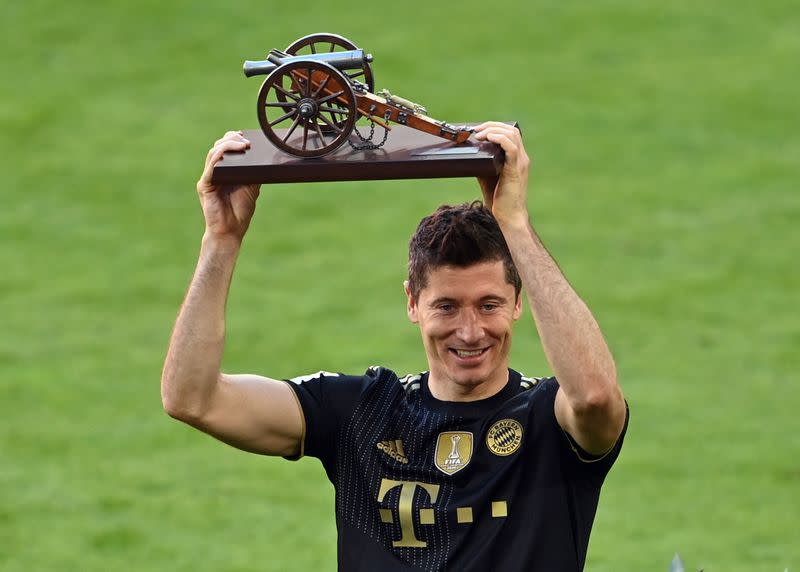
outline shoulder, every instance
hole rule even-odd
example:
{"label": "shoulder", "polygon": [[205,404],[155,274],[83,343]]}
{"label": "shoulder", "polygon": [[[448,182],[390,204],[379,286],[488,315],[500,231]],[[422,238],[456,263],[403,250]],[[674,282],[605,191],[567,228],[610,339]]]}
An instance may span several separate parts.
{"label": "shoulder", "polygon": [[526,409],[535,421],[537,425],[555,423],[554,408],[559,386],[557,379],[552,376],[534,377],[519,373],[511,370],[512,381],[519,384],[519,390],[512,400],[520,406]]}
{"label": "shoulder", "polygon": [[313,373],[296,376],[286,380],[297,385],[314,381],[321,381],[341,383],[356,382],[370,382],[393,378],[398,379],[395,373],[389,369],[381,366],[370,366],[362,375],[336,372],[331,372],[323,370]]}
{"label": "shoulder", "polygon": [[[521,391],[525,392],[531,390],[540,390],[543,388],[549,388],[553,386],[557,387],[557,383],[554,377],[530,377],[518,372],[514,372],[519,378],[519,383]],[[534,391],[530,394],[536,393]]]}
{"label": "shoulder", "polygon": [[407,374],[397,380],[398,382],[406,394],[411,395],[419,392],[421,388],[422,378],[426,372],[415,374]]}
{"label": "shoulder", "polygon": [[309,382],[322,380],[335,379],[337,380],[346,376],[340,373],[331,372],[320,370],[320,371],[313,373],[301,375],[288,379],[287,381],[298,385]]}
{"label": "shoulder", "polygon": [[525,395],[529,399],[534,399],[538,400],[545,399],[550,395],[554,396],[558,389],[558,383],[555,377],[551,376],[540,377],[528,376],[514,370],[510,370],[510,376],[513,383],[519,383],[520,393]]}
{"label": "shoulder", "polygon": [[324,371],[301,375],[285,380],[295,387],[300,386],[310,387],[315,386],[323,386],[337,391],[347,388],[364,390],[374,387],[381,387],[385,388],[394,386],[403,387],[413,383],[413,376],[406,376],[400,379],[394,371],[382,366],[371,366],[362,374],[352,374]]}
{"label": "shoulder", "polygon": [[421,390],[422,379],[428,372],[424,372],[413,374],[406,374],[401,377],[396,374],[393,370],[382,366],[372,366],[366,370],[364,375],[371,383],[385,387],[401,389],[407,394],[412,394]]}

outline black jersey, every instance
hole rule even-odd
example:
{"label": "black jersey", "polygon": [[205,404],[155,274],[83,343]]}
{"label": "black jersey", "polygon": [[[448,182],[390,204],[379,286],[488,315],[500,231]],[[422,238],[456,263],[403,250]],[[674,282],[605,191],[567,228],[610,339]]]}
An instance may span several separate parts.
{"label": "black jersey", "polygon": [[538,571],[549,572],[582,570],[602,482],[618,455],[624,434],[607,454],[598,458],[585,454],[557,423],[553,407],[558,385],[555,378],[527,378],[510,369],[508,384],[493,397],[473,402],[442,402],[433,397],[427,387],[427,373],[401,378],[386,368],[370,368],[362,377],[323,373],[291,380],[306,420],[301,454],[319,458],[335,488],[339,570],[348,571]]}

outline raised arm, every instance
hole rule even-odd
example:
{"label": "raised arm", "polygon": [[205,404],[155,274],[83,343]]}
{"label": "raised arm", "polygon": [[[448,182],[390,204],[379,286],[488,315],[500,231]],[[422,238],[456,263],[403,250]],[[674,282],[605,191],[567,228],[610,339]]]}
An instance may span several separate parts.
{"label": "raised arm", "polygon": [[225,306],[233,272],[242,241],[254,212],[259,192],[259,185],[225,187],[212,184],[211,177],[214,166],[225,152],[243,151],[250,143],[238,132],[228,132],[208,153],[203,174],[196,185],[206,224],[197,266],[173,331],[162,374],[161,387],[163,405],[168,414],[238,448],[262,454],[293,456],[300,451],[303,427],[302,414],[291,389],[283,382],[251,374],[229,375],[220,371],[225,335]]}
{"label": "raised arm", "polygon": [[505,237],[527,295],[545,354],[559,382],[560,388],[556,397],[555,412],[558,422],[585,451],[601,455],[613,446],[620,434],[625,421],[626,407],[617,379],[616,367],[597,323],[588,308],[571,286],[542,243],[530,222],[527,207],[527,185],[529,162],[519,130],[502,123],[489,122],[476,127],[477,140],[488,140],[502,146],[507,157],[499,179],[479,179],[487,207],[491,208]]}

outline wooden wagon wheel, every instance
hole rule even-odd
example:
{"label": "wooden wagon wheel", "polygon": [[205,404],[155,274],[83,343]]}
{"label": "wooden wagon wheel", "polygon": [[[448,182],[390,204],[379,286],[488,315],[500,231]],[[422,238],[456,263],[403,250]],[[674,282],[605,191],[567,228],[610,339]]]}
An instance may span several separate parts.
{"label": "wooden wagon wheel", "polygon": [[[327,33],[315,33],[300,38],[289,45],[284,51],[291,55],[305,55],[343,51],[355,50],[359,49],[355,44],[343,36]],[[361,69],[341,71],[350,79],[365,84],[370,92],[374,92],[374,78],[371,66],[367,61]],[[330,118],[335,125],[342,127],[345,119],[344,115],[336,113],[331,113]],[[331,130],[326,126],[322,128],[323,132]]]}
{"label": "wooden wagon wheel", "polygon": [[[297,40],[288,46],[284,51],[291,55],[301,55],[341,51],[358,50],[359,48],[352,42],[346,38],[335,34],[323,33],[316,33],[308,35]],[[348,70],[343,72],[348,78],[358,81],[367,85],[368,91],[374,92],[374,79],[372,69],[369,63],[365,62],[363,67],[359,70]]]}
{"label": "wooden wagon wheel", "polygon": [[[346,141],[353,129],[357,116],[355,94],[349,82],[340,71],[325,63],[308,60],[283,64],[267,76],[258,95],[257,110],[260,125],[266,137],[278,148],[293,155],[304,157],[319,157],[333,151]],[[281,128],[288,128],[286,132],[279,135],[275,130]],[[333,113],[339,120],[330,119]]]}

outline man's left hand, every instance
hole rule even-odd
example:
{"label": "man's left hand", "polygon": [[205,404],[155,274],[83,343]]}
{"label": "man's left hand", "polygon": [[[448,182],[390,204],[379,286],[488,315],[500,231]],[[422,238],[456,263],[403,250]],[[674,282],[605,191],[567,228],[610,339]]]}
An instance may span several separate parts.
{"label": "man's left hand", "polygon": [[499,224],[527,223],[528,218],[527,207],[527,185],[530,160],[524,148],[520,131],[515,127],[501,122],[486,122],[475,127],[474,137],[479,141],[488,141],[500,145],[505,153],[505,161],[499,177],[478,178],[486,205],[492,212]]}

